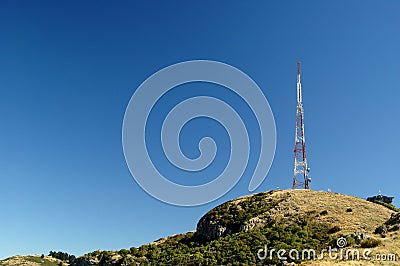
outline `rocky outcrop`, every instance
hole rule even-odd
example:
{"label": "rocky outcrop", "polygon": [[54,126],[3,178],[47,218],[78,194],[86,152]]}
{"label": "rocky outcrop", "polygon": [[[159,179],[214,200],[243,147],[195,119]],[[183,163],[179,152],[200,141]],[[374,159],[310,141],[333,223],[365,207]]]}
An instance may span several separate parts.
{"label": "rocky outcrop", "polygon": [[266,214],[271,208],[276,206],[278,202],[269,197],[274,193],[273,192],[265,192],[250,196],[246,196],[235,200],[229,201],[211,210],[198,221],[196,232],[196,236],[204,240],[213,240],[228,234],[240,232],[246,232],[254,228],[259,227],[265,224],[264,218]]}
{"label": "rocky outcrop", "polygon": [[395,226],[400,224],[400,213],[392,213],[391,217],[389,219],[385,224],[389,226]]}
{"label": "rocky outcrop", "polygon": [[264,219],[260,217],[254,217],[250,219],[245,223],[240,226],[240,231],[243,232],[247,232],[251,230],[262,226],[266,223],[267,219]]}
{"label": "rocky outcrop", "polygon": [[384,238],[387,234],[388,232],[399,231],[400,229],[400,213],[392,213],[390,218],[383,224],[385,225],[380,226],[375,229],[375,234],[380,234],[380,236]]}
{"label": "rocky outcrop", "polygon": [[219,224],[218,221],[213,220],[208,216],[203,216],[200,220],[197,225],[196,236],[203,239],[208,241],[219,238],[220,237],[224,235],[227,229],[227,228]]}
{"label": "rocky outcrop", "polygon": [[233,227],[221,225],[219,221],[210,219],[210,216],[206,215],[199,221],[197,225],[196,236],[208,241],[216,239],[223,236],[227,234],[238,232],[247,232],[251,230],[262,226],[266,224],[267,220],[259,217],[254,217],[243,223],[238,226],[233,226]]}

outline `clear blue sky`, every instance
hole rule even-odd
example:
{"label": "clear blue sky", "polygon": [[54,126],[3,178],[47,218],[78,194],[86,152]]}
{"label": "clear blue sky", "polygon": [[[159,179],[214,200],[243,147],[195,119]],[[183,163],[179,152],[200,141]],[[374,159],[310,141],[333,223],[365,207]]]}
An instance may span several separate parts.
{"label": "clear blue sky", "polygon": [[133,180],[124,160],[121,141],[123,115],[129,100],[135,90],[149,75],[168,65],[186,60],[203,59],[222,61],[241,69],[256,81],[268,99],[275,116],[278,137],[276,156],[268,177],[257,191],[290,187],[292,181],[296,91],[296,62],[301,59],[308,154],[313,189],[334,191],[364,198],[381,191],[396,198],[395,204],[399,205],[399,167],[400,63],[400,1],[350,1],[255,1],[251,3],[235,1],[158,1],[1,1],[0,7],[0,259],[17,254],[46,253],[50,250],[61,250],[78,255],[98,249],[117,249],[140,245],[168,235],[194,230],[198,219],[211,208],[229,199],[246,194],[250,176],[244,176],[235,188],[217,201],[198,207],[178,207],[165,204],[146,194]]}

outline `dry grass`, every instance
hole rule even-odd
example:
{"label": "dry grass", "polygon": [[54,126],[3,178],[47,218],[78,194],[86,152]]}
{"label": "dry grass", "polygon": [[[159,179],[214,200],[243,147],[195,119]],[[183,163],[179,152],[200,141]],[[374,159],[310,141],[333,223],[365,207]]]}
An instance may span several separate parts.
{"label": "dry grass", "polygon": [[[375,228],[387,221],[393,212],[384,206],[378,205],[356,197],[328,192],[307,190],[292,190],[288,191],[279,191],[275,193],[290,195],[287,199],[278,205],[280,213],[275,215],[282,216],[291,211],[293,215],[301,215],[312,212],[316,212],[315,220],[335,226],[339,226],[342,230],[337,234],[347,234],[357,232],[363,232],[369,234],[373,234]],[[328,212],[325,216],[319,214],[324,211]],[[350,208],[351,212],[346,211]]]}
{"label": "dry grass", "polygon": [[[329,192],[308,190],[278,190],[266,196],[266,199],[272,198],[278,201],[282,200],[278,205],[266,213],[255,218],[262,221],[267,217],[275,220],[284,222],[296,217],[307,215],[312,216],[315,221],[327,224],[332,227],[336,226],[341,229],[332,236],[348,235],[357,232],[364,233],[370,237],[379,239],[383,242],[379,247],[369,249],[373,252],[369,255],[373,259],[369,261],[365,260],[352,261],[339,259],[333,260],[326,256],[325,260],[320,260],[303,262],[302,265],[400,265],[400,245],[399,232],[393,232],[388,234],[386,238],[382,238],[378,235],[374,234],[375,229],[386,222],[394,212],[386,207],[352,196]],[[378,261],[373,258],[378,254],[394,254],[396,257],[396,261]],[[248,195],[232,201],[232,203],[238,204],[252,195]],[[364,249],[354,246],[360,252],[361,256]]]}
{"label": "dry grass", "polygon": [[[356,197],[334,193],[320,191],[304,190],[285,190],[274,192],[271,197],[285,199],[269,213],[274,219],[283,221],[289,217],[295,217],[310,214],[314,216],[316,221],[329,224],[331,227],[338,226],[341,230],[333,235],[346,235],[356,232],[360,232],[368,235],[368,236],[382,240],[382,245],[375,248],[371,248],[371,258],[375,258],[376,254],[395,254],[397,261],[393,262],[385,261],[384,262],[373,259],[371,261],[361,260],[357,261],[341,260],[338,259],[333,261],[328,258],[323,260],[304,262],[304,265],[400,265],[400,241],[398,232],[389,233],[386,238],[382,238],[374,233],[375,229],[389,219],[393,211],[385,207]],[[365,250],[354,246],[359,250],[360,254]]]}
{"label": "dry grass", "polygon": [[25,256],[14,256],[0,261],[0,266],[58,266],[61,261],[55,258],[48,256],[44,256],[44,258],[40,258],[42,257],[38,255],[27,255]]}

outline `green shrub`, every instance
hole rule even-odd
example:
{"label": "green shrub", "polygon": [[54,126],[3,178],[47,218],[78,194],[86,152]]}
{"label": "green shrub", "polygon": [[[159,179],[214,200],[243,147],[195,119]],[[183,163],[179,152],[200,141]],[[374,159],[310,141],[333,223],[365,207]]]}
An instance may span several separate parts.
{"label": "green shrub", "polygon": [[360,244],[360,246],[363,248],[373,248],[379,246],[381,244],[381,240],[372,238],[367,238],[369,239],[363,240]]}
{"label": "green shrub", "polygon": [[347,245],[350,246],[354,246],[356,244],[356,240],[352,237],[350,236],[346,238],[347,242]]}
{"label": "green shrub", "polygon": [[400,209],[396,207],[392,204],[390,204],[380,201],[376,201],[373,203],[376,203],[386,207],[394,211],[399,212],[400,212]]}

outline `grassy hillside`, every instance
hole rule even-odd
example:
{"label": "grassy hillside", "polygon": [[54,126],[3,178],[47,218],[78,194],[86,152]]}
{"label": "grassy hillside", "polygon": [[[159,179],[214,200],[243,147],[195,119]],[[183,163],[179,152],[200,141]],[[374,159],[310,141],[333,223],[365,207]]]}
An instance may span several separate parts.
{"label": "grassy hillside", "polygon": [[[307,190],[288,190],[286,191],[273,191],[246,196],[225,203],[208,212],[198,223],[197,231],[161,239],[148,245],[144,245],[138,248],[125,249],[118,251],[97,251],[87,254],[82,258],[86,263],[94,265],[134,265],[138,263],[142,265],[276,265],[283,263],[278,258],[276,252],[272,257],[261,260],[257,257],[257,251],[267,245],[268,250],[291,249],[313,249],[318,252],[329,246],[336,247],[336,241],[339,237],[346,236],[350,247],[358,248],[377,245],[370,249],[374,252],[390,252],[398,256],[400,246],[397,237],[397,232],[392,232],[384,239],[374,233],[375,229],[385,223],[394,212],[386,207],[354,197],[340,194]],[[349,265],[349,261],[334,261],[326,259],[315,264],[321,263]],[[288,259],[289,262],[302,263],[306,261]],[[358,235],[362,235],[367,239],[357,239]],[[359,266],[370,262],[357,262]]]}
{"label": "grassy hillside", "polygon": [[[310,265],[399,265],[400,240],[398,239],[400,216],[395,209],[350,196],[335,193],[321,192],[309,190],[282,190],[280,191],[271,191],[243,197],[227,202],[209,211],[199,220],[196,231],[160,239],[150,244],[117,251],[94,251],[71,261],[70,265],[80,266],[91,265],[282,265],[290,263]],[[319,255],[322,250],[329,247],[338,248],[337,241],[341,236],[345,238],[347,243],[343,250],[356,249],[362,252],[367,249],[371,249],[371,258],[377,254],[393,254],[397,260],[393,262],[370,260],[350,261],[342,258],[333,260],[327,256],[322,259],[314,260],[290,257],[285,261],[278,258],[277,251],[281,249],[288,251],[295,249],[299,251],[313,249]],[[47,262],[37,262],[40,264],[5,264],[4,260],[0,265],[54,265],[55,261]],[[271,256],[262,257],[265,246],[269,251],[275,249]],[[380,227],[379,234],[375,231]]]}

